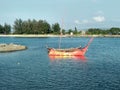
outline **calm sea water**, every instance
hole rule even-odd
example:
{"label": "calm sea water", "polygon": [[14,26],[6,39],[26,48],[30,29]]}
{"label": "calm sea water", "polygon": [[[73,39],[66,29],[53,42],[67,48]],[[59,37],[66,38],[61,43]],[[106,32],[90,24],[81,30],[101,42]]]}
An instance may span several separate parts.
{"label": "calm sea water", "polygon": [[[6,53],[0,53],[0,90],[120,90],[120,38],[95,38],[89,47],[88,51],[84,57],[49,57],[47,52],[46,45],[57,48],[58,46],[59,39],[57,38],[4,38],[0,37],[0,43],[13,43],[25,45],[29,48],[27,50],[14,52]],[[62,38],[62,42],[61,47],[64,48],[83,46],[85,46],[89,40],[91,38]]]}

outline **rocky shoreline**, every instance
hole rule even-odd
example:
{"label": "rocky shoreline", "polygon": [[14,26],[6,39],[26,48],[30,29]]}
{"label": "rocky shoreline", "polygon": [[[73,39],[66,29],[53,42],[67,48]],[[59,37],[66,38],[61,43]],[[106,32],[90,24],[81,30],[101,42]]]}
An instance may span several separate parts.
{"label": "rocky shoreline", "polygon": [[0,53],[9,52],[18,51],[27,49],[27,47],[22,45],[19,45],[11,43],[9,44],[0,44]]}

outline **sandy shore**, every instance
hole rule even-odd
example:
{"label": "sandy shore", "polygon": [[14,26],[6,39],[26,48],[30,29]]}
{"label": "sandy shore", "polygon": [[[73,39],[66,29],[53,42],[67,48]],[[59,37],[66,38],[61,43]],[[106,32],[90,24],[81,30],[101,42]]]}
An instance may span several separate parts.
{"label": "sandy shore", "polygon": [[0,35],[0,37],[59,37],[59,35],[38,35],[30,34],[28,35],[25,34],[21,35]]}
{"label": "sandy shore", "polygon": [[[28,35],[25,34],[21,35],[0,35],[0,37],[60,37],[60,35],[36,35],[32,34]],[[120,37],[120,35],[71,35],[73,36],[67,35],[62,35],[62,37]]]}

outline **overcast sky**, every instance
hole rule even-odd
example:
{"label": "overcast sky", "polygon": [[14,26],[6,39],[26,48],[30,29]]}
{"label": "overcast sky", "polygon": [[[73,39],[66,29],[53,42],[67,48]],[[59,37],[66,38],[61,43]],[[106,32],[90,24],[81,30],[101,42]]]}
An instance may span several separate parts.
{"label": "overcast sky", "polygon": [[77,29],[96,28],[107,28],[116,27],[120,27],[120,0],[0,0],[0,24],[4,25],[4,23],[6,23],[12,25],[13,25],[15,20],[20,18],[23,20],[33,19],[40,20],[46,20],[49,24],[53,24],[57,22],[62,26],[61,22],[62,23],[63,21],[63,28],[68,29],[75,29],[73,28],[77,27]]}

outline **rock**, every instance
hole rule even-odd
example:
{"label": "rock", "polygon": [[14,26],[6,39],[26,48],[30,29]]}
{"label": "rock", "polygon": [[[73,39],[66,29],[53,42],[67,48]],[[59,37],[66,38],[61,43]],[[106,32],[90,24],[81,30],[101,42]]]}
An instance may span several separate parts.
{"label": "rock", "polygon": [[11,43],[12,44],[0,44],[0,52],[10,52],[23,50],[27,49],[27,47],[22,45],[19,45]]}

